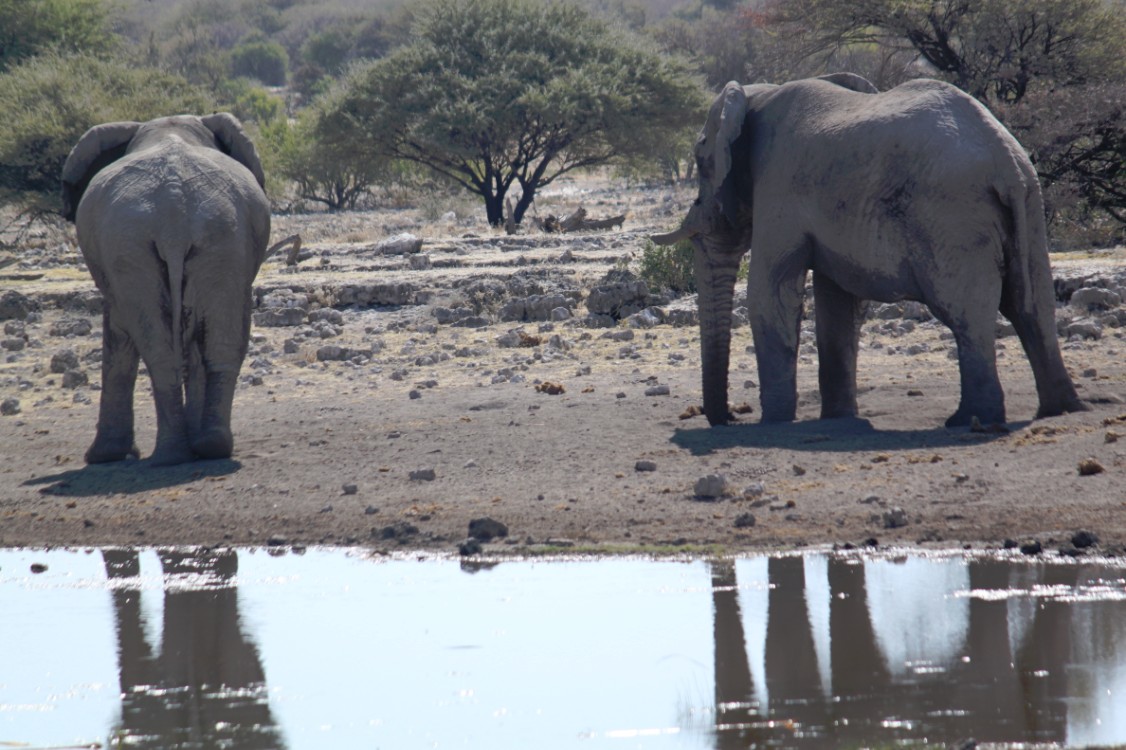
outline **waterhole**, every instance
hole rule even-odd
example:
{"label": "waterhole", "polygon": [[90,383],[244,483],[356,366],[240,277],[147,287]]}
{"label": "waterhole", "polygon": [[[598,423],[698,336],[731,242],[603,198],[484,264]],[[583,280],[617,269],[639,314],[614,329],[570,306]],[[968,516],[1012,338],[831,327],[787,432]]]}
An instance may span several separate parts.
{"label": "waterhole", "polygon": [[799,555],[712,560],[597,559],[508,561],[469,564],[449,559],[387,559],[327,548],[273,555],[261,550],[22,550],[0,550],[0,747],[245,748],[607,748],[892,747],[977,743],[1085,746],[1126,744],[1126,569],[1109,561],[1030,562],[1016,557]]}

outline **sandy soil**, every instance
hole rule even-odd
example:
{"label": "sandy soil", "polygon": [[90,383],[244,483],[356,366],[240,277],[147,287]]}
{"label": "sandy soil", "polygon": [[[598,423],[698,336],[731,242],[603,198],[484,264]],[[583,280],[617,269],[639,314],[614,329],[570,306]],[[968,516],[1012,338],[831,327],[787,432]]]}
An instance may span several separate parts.
{"label": "sandy soil", "polygon": [[[1126,329],[1104,323],[1100,338],[1064,340],[1064,357],[1092,411],[1037,422],[1031,371],[1015,337],[999,338],[999,361],[1011,422],[1003,433],[943,429],[958,400],[958,374],[948,334],[937,323],[874,318],[864,328],[860,370],[860,420],[817,421],[816,356],[807,327],[799,370],[799,422],[761,426],[749,328],[736,329],[730,399],[755,408],[735,426],[714,429],[687,411],[700,403],[698,342],[694,327],[586,328],[574,321],[502,323],[472,329],[436,323],[434,308],[458,304],[473,279],[526,277],[587,290],[615,264],[639,255],[646,232],[672,227],[689,199],[687,191],[629,191],[612,184],[541,197],[540,211],[562,213],[581,202],[597,217],[628,210],[625,228],[595,235],[527,235],[510,242],[471,219],[424,221],[408,210],[275,219],[276,236],[300,230],[314,254],[294,271],[273,258],[258,275],[259,297],[283,287],[300,289],[325,304],[347,284],[409,284],[415,305],[340,308],[343,321],[328,333],[295,341],[295,328],[257,327],[234,407],[235,457],[158,470],[138,462],[86,467],[81,459],[96,425],[100,318],[73,243],[52,232],[14,239],[0,259],[0,292],[12,288],[41,305],[21,332],[25,347],[0,353],[0,400],[18,399],[20,412],[0,417],[0,545],[358,545],[380,550],[457,551],[474,519],[491,518],[507,526],[507,536],[484,543],[485,552],[780,549],[812,545],[1000,546],[1005,540],[1038,539],[1052,555],[1080,529],[1095,532],[1105,553],[1126,554]],[[1053,257],[1057,277],[1107,279],[1121,273],[1126,255],[1119,251]],[[431,266],[412,268],[409,257],[373,255],[374,243],[404,228],[422,235]],[[154,422],[146,378],[137,390],[138,442],[144,455],[152,450]],[[59,350],[72,350],[91,384],[50,370]],[[724,475],[727,494],[705,500],[694,494],[697,481],[707,474]],[[354,348],[368,355],[352,361],[317,361],[318,347]],[[94,323],[88,334],[53,335],[55,324],[82,318]],[[530,346],[503,347],[497,339],[518,327]],[[1083,317],[1061,305],[1060,315]]]}

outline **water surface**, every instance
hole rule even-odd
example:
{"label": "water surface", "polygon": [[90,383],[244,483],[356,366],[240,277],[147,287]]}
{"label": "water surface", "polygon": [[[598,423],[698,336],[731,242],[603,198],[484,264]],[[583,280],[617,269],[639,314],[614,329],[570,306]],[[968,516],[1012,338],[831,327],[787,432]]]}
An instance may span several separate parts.
{"label": "water surface", "polygon": [[1035,563],[1016,558],[800,556],[668,561],[637,559],[518,561],[466,566],[454,559],[374,559],[339,550],[312,549],[302,554],[271,555],[263,551],[125,550],[58,551],[0,550],[0,747],[100,746],[142,748],[698,748],[892,746],[904,741],[1093,744],[1126,744],[1126,570],[1101,562]]}

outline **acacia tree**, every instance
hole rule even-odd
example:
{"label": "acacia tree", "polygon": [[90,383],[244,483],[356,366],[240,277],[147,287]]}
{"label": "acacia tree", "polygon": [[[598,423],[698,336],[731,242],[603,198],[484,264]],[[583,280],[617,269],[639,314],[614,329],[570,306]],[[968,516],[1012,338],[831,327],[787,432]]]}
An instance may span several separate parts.
{"label": "acacia tree", "polygon": [[1049,79],[1061,86],[1121,75],[1123,68],[1123,36],[1126,32],[1123,0],[866,0],[844,3],[833,0],[764,0],[765,11],[754,11],[765,23],[805,37],[807,54],[830,52],[854,45],[872,44],[909,49],[950,82],[989,105],[994,102],[1018,103],[1034,79]]}
{"label": "acacia tree", "polygon": [[344,89],[328,117],[335,132],[351,131],[358,146],[391,159],[419,163],[483,197],[489,223],[502,224],[506,194],[517,184],[521,191],[512,215],[519,224],[538,190],[570,171],[657,149],[662,140],[702,118],[702,91],[678,57],[664,56],[573,5],[532,0],[435,0],[420,10],[413,40],[386,58],[354,68],[344,81]]}
{"label": "acacia tree", "polygon": [[1011,129],[1029,151],[1055,211],[1066,210],[1069,202],[1083,214],[1091,208],[1102,210],[1126,226],[1126,122],[1123,118],[1126,76],[1126,0],[861,0],[845,3],[834,0],[765,0],[750,14],[776,32],[801,36],[808,56],[832,56],[842,50],[864,46],[903,51],[926,63],[930,70],[982,101]]}

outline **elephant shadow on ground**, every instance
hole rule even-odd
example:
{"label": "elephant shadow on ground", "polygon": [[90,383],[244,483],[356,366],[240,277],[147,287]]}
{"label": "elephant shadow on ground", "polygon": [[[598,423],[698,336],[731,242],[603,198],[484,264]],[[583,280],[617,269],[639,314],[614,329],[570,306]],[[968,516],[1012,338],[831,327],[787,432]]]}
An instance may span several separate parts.
{"label": "elephant shadow on ground", "polygon": [[29,479],[22,485],[27,486],[43,485],[39,494],[69,497],[86,497],[118,493],[131,494],[187,484],[203,478],[230,475],[238,471],[243,464],[231,458],[205,461],[197,461],[179,465],[159,468],[146,466],[146,462],[130,460],[106,464],[91,464],[81,468]]}
{"label": "elephant shadow on ground", "polygon": [[733,448],[778,448],[799,451],[826,452],[882,451],[922,449],[987,443],[1026,426],[1027,422],[1010,423],[1006,428],[994,431],[978,432],[943,427],[911,430],[884,430],[873,427],[869,420],[860,418],[841,418],[782,423],[729,424],[725,426],[675,430],[669,441],[695,455],[705,455],[715,451]]}

